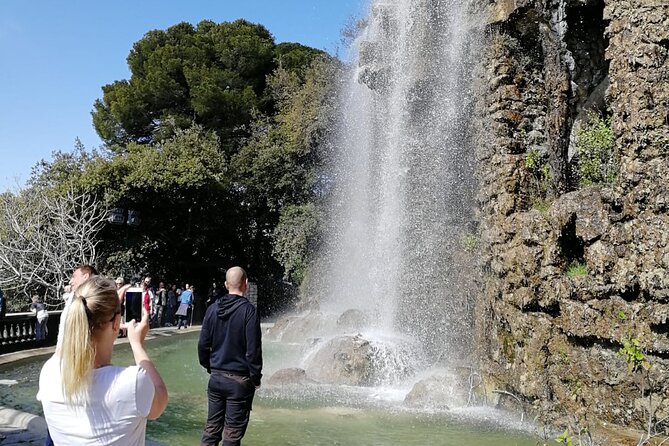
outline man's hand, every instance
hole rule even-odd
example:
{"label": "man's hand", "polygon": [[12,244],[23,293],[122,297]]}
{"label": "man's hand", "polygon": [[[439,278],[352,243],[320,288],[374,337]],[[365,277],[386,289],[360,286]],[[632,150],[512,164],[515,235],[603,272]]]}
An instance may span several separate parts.
{"label": "man's hand", "polygon": [[142,308],[142,320],[138,323],[133,319],[130,321],[121,325],[121,329],[127,330],[127,335],[128,339],[131,344],[136,343],[143,345],[144,340],[148,332],[149,328],[149,314]]}

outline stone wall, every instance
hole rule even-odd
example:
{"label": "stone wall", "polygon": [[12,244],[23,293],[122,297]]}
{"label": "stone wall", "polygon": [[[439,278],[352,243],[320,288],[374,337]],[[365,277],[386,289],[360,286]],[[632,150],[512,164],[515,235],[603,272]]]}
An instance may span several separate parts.
{"label": "stone wall", "polygon": [[[491,1],[488,48],[480,78],[479,165],[484,281],[476,312],[477,346],[490,386],[516,394],[546,422],[599,429],[606,423],[645,430],[650,414],[655,421],[669,416],[669,149],[669,1],[637,0],[507,1]],[[611,114],[620,169],[616,184],[575,190],[567,149],[572,125],[604,82],[610,82],[605,101]],[[650,369],[631,370],[619,349],[629,340],[636,339]],[[569,274],[573,262],[585,265],[588,274]],[[655,427],[659,432],[669,428],[666,420]]]}

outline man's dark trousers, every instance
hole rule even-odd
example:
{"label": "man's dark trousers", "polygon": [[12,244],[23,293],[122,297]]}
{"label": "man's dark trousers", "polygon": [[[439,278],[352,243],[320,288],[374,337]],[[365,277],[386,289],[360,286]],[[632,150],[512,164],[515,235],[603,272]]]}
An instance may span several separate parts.
{"label": "man's dark trousers", "polygon": [[208,386],[208,418],[204,430],[201,443],[202,446],[217,445],[224,437],[223,446],[236,446],[240,445],[248,424],[253,399],[255,391],[255,387],[248,377],[234,374],[219,370],[212,370]]}

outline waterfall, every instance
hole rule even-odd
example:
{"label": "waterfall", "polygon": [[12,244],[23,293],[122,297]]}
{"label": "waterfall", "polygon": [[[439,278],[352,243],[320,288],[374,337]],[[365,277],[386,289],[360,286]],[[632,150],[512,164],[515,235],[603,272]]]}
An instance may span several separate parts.
{"label": "waterfall", "polygon": [[325,312],[340,313],[348,309],[359,309],[370,317],[370,329],[410,336],[421,342],[431,356],[451,356],[467,349],[470,340],[472,289],[463,282],[471,283],[474,269],[463,247],[463,242],[475,232],[475,196],[474,153],[470,139],[473,102],[472,67],[481,47],[479,27],[470,0],[376,0],[370,6],[366,29],[355,43],[355,55],[342,97],[342,115],[335,146],[337,150],[332,171],[334,188],[329,220],[331,224],[324,254],[326,270],[321,276],[320,305]]}

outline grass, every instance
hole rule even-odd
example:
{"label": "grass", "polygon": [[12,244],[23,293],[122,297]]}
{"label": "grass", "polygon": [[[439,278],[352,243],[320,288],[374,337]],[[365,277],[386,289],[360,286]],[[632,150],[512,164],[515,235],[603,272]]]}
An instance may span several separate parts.
{"label": "grass", "polygon": [[567,277],[572,278],[580,277],[584,277],[588,275],[587,264],[576,261],[573,261],[569,266],[566,272]]}

